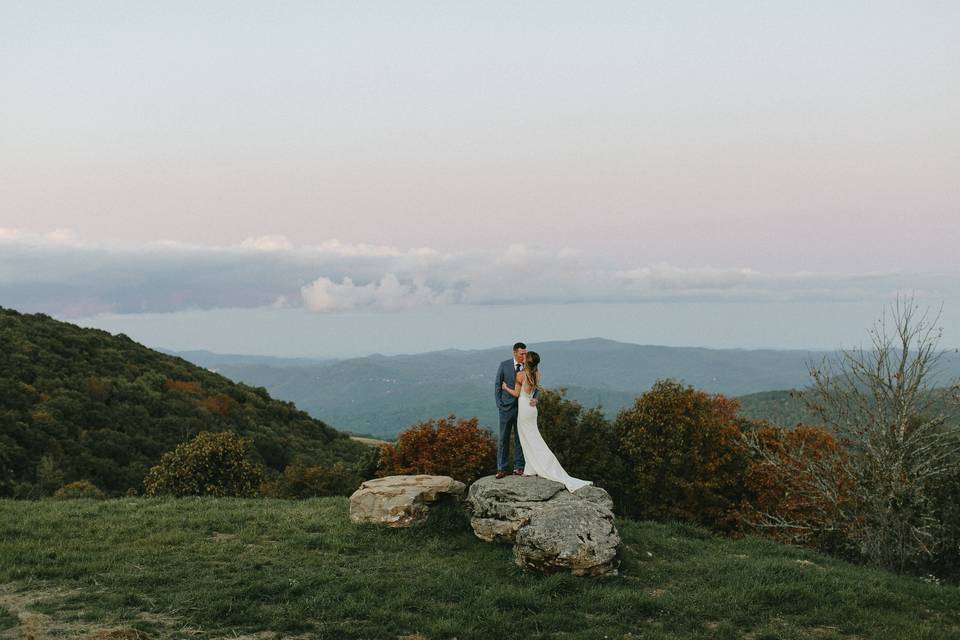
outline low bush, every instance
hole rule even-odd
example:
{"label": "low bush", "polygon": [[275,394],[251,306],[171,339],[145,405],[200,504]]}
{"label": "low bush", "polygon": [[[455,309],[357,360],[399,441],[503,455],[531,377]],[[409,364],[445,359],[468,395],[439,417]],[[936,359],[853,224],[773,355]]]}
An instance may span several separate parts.
{"label": "low bush", "polygon": [[288,465],[281,476],[277,479],[265,482],[261,486],[261,494],[267,497],[298,499],[320,496],[348,496],[354,492],[366,478],[360,469],[346,465],[342,461],[329,466],[305,466],[299,463]]}
{"label": "low bush", "polygon": [[251,441],[228,431],[214,433],[204,431],[188,442],[178,445],[175,450],[163,454],[160,464],[151,468],[144,482],[146,494],[151,496],[167,494],[178,496],[196,495],[250,497],[258,495],[263,476],[263,467],[249,460]]}
{"label": "low bush", "polygon": [[479,428],[477,418],[463,419],[451,417],[421,422],[400,433],[395,444],[383,445],[376,474],[379,477],[415,474],[446,475],[469,484],[480,477],[494,472],[496,465],[496,443],[489,431]]}
{"label": "low bush", "polygon": [[960,578],[960,470],[930,482],[927,488],[933,514],[938,523],[935,532],[934,542],[925,566],[921,567],[924,571],[952,578]]}
{"label": "low bush", "polygon": [[801,425],[788,429],[761,422],[742,421],[744,441],[751,455],[751,461],[745,472],[744,485],[750,495],[739,513],[744,531],[761,534],[779,541],[846,555],[851,553],[849,538],[850,528],[856,520],[852,478],[848,470],[848,455],[842,443],[823,428]]}
{"label": "low bush", "polygon": [[90,481],[86,480],[81,480],[69,483],[61,487],[53,494],[53,498],[58,500],[79,499],[106,499],[106,494]]}
{"label": "low bush", "polygon": [[618,442],[612,425],[604,416],[602,409],[598,407],[585,410],[581,404],[566,398],[564,388],[556,391],[543,389],[539,395],[538,408],[538,425],[542,436],[568,473],[575,477],[591,481],[611,493],[618,511],[623,502],[623,496],[627,488],[624,479],[624,464],[618,449]]}

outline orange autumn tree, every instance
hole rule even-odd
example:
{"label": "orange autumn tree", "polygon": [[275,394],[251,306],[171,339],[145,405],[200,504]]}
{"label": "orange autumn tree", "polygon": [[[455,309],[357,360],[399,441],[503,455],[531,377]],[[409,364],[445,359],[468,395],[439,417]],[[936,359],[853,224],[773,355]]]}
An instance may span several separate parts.
{"label": "orange autumn tree", "polygon": [[750,429],[744,429],[744,440],[751,454],[751,462],[745,472],[745,487],[751,495],[740,514],[744,529],[784,542],[839,552],[857,518],[853,514],[853,483],[848,468],[848,454],[841,442],[823,428],[801,425],[787,429],[764,422],[755,422]]}
{"label": "orange autumn tree", "polygon": [[496,464],[496,444],[492,434],[479,427],[477,418],[459,419],[452,415],[447,418],[419,422],[400,433],[395,444],[384,445],[381,449],[377,473],[378,477],[419,474],[446,475],[463,482],[469,483],[494,471]]}

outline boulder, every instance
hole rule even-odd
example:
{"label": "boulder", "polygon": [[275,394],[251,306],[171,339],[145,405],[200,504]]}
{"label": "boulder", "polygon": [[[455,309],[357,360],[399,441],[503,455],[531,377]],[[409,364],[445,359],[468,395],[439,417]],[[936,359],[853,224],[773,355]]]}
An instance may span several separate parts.
{"label": "boulder", "polygon": [[517,530],[513,550],[515,563],[524,569],[542,572],[569,571],[573,575],[592,576],[616,573],[617,551],[621,541],[613,521],[612,513],[586,500],[578,501],[553,501],[533,513],[526,525]]}
{"label": "boulder", "polygon": [[426,522],[431,507],[442,501],[449,500],[462,500],[466,488],[464,484],[447,476],[419,475],[404,475],[380,478],[366,481],[350,496],[350,517],[353,522],[382,524],[391,527],[408,527],[420,525]]}
{"label": "boulder", "polygon": [[612,499],[605,490],[591,485],[571,493],[560,483],[533,476],[511,476],[498,480],[492,475],[478,480],[471,485],[466,500],[466,507],[471,516],[471,525],[477,537],[490,542],[513,543],[515,562],[524,569],[544,572],[567,571],[575,575],[602,575],[616,572],[617,555],[620,539],[614,524]]}
{"label": "boulder", "polygon": [[534,510],[566,489],[562,484],[537,477],[523,477],[511,475],[499,480],[492,476],[481,477],[471,485],[466,502],[466,507],[471,516],[471,524],[476,535],[486,541],[512,543],[517,530],[526,523]]}

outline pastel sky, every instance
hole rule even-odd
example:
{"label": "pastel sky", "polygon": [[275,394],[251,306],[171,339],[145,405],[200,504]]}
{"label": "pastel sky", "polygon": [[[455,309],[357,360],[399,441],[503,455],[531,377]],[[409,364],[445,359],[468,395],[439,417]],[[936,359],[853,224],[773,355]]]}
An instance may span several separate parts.
{"label": "pastel sky", "polygon": [[[528,317],[556,318],[558,304],[661,309],[657,326],[682,328],[689,304],[736,308],[757,318],[757,305],[793,305],[782,340],[750,333],[630,333],[630,312],[600,332],[584,325],[582,306],[553,338],[601,335],[647,341],[734,346],[831,346],[853,334],[848,324],[823,324],[800,340],[810,318],[852,304],[878,310],[899,291],[911,291],[959,318],[960,291],[960,2],[887,2],[299,2],[232,2],[9,2],[0,4],[0,306],[47,313],[117,330],[167,326],[140,337],[153,345],[294,353],[312,329],[285,345],[248,341],[252,323],[221,346],[223,328],[184,336],[183,314],[257,310],[257,332],[272,330],[264,318],[369,316],[371,325],[353,322],[305,350],[320,356],[385,327],[423,325],[428,310],[531,306]],[[509,339],[505,332],[452,332],[443,346]],[[391,351],[418,350],[430,340],[404,342],[401,329]]]}

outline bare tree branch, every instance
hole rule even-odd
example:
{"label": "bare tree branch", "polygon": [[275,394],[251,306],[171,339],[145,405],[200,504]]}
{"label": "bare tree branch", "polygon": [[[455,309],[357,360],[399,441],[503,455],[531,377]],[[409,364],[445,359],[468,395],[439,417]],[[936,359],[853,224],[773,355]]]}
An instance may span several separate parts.
{"label": "bare tree branch", "polygon": [[[809,410],[848,447],[849,460],[842,469],[822,467],[808,461],[807,470],[812,477],[804,482],[813,504],[822,503],[842,512],[850,530],[854,530],[863,555],[874,562],[898,569],[931,551],[933,532],[938,525],[926,495],[928,483],[956,472],[960,459],[960,436],[957,429],[947,428],[948,414],[955,415],[960,402],[960,383],[941,391],[932,386],[939,372],[942,304],[937,310],[921,309],[913,297],[898,297],[868,331],[870,348],[858,347],[842,350],[838,356],[810,365],[811,385],[802,395]],[[809,523],[788,521],[780,514],[759,514],[755,526],[794,530],[798,537],[809,536]],[[763,463],[787,471],[798,462],[782,452],[765,451],[755,439],[747,444]],[[835,473],[847,473],[856,499],[839,503]],[[821,527],[835,525],[820,522]]]}

